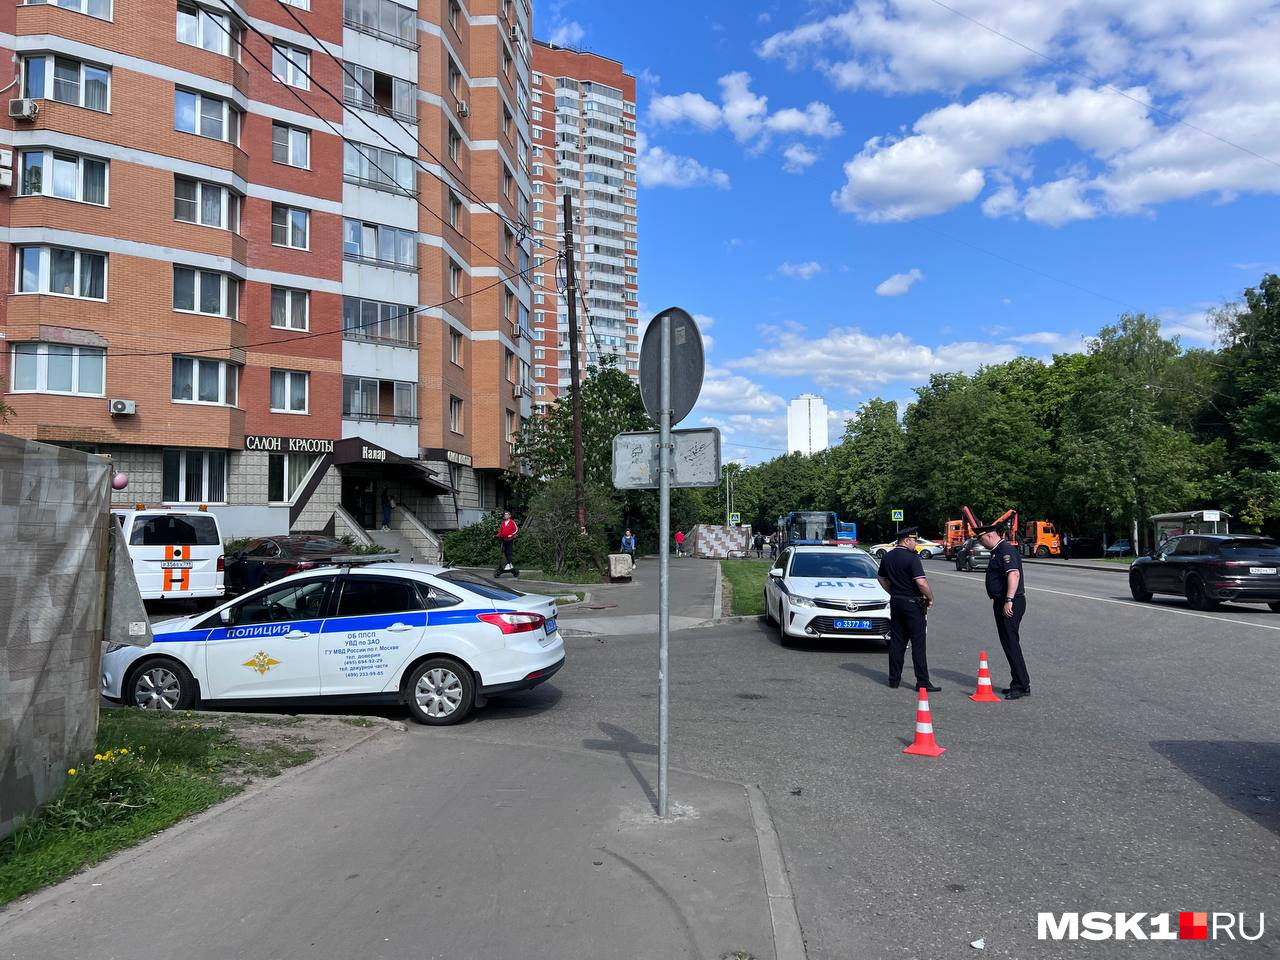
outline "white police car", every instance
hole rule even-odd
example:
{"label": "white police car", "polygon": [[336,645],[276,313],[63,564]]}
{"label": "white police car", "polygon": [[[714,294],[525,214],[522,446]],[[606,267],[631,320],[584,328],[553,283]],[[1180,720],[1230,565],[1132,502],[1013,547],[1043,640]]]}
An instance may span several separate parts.
{"label": "white police car", "polygon": [[778,625],[781,644],[788,646],[796,639],[857,638],[887,639],[889,634],[889,597],[876,580],[878,565],[865,551],[848,547],[799,545],[785,549],[765,579],[764,597],[767,621]]}
{"label": "white police car", "polygon": [[322,699],[329,703],[404,703],[417,721],[435,726],[457,722],[492,694],[533,688],[562,668],[565,655],[553,598],[522,593],[459,570],[419,564],[377,563],[356,568],[320,568],[281,579],[208,612],[154,624],[154,644],[145,648],[111,645],[102,659],[101,693],[109,699],[150,709],[171,710],[206,704],[266,705]]}

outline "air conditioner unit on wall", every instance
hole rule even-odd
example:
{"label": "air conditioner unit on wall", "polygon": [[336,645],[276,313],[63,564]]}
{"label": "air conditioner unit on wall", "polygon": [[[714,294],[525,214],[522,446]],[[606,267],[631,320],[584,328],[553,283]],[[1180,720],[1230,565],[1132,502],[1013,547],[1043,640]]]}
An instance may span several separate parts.
{"label": "air conditioner unit on wall", "polygon": [[136,413],[136,401],[127,399],[111,399],[109,402],[109,411],[112,416],[133,415]]}
{"label": "air conditioner unit on wall", "polygon": [[518,43],[520,38],[519,29],[518,25],[511,25],[509,35],[512,42]]}
{"label": "air conditioner unit on wall", "polygon": [[464,100],[459,100],[456,105],[456,112],[461,117],[465,117],[469,116],[469,108],[468,103]]}
{"label": "air conditioner unit on wall", "polygon": [[9,115],[10,119],[34,120],[39,110],[37,100],[26,98],[9,100]]}
{"label": "air conditioner unit on wall", "polygon": [[524,396],[526,392],[526,387],[522,384],[515,384],[513,387],[513,397],[520,398]]}

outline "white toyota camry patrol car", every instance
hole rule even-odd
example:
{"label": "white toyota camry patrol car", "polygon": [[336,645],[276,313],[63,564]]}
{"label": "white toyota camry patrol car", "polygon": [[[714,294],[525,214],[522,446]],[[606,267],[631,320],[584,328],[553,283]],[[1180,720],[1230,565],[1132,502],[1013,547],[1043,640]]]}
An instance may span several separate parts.
{"label": "white toyota camry patrol car", "polygon": [[778,626],[781,643],[786,646],[798,639],[855,638],[887,639],[889,635],[889,597],[876,580],[878,563],[863,550],[849,547],[797,545],[784,550],[765,580],[764,597],[767,621]]}
{"label": "white toyota camry patrol car", "polygon": [[321,699],[329,703],[405,704],[416,721],[432,725],[455,724],[492,694],[533,688],[563,667],[565,654],[553,598],[522,593],[463,571],[421,564],[377,563],[365,566],[320,568],[281,579],[208,612],[153,624],[154,643],[146,648],[110,645],[102,660],[101,693],[109,699],[154,710],[191,709],[195,704],[280,705]]}

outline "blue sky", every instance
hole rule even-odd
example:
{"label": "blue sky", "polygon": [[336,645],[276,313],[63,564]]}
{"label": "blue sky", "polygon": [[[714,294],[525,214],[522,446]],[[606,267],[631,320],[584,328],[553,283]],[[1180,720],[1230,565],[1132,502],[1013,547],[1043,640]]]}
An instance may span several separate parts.
{"label": "blue sky", "polygon": [[1127,310],[1155,313],[1190,346],[1212,341],[1204,313],[1280,266],[1280,71],[1274,67],[1280,8],[1262,0],[822,0],[808,2],[594,3],[582,0],[535,3],[535,35],[619,59],[638,79],[641,316],[678,304],[701,319],[708,342],[708,377],[689,422],[718,425],[725,434],[725,457],[755,462],[785,451],[785,401],[807,391],[822,394],[831,408],[833,441],[860,402],[876,395],[905,402],[930,373],[1083,348],[1083,339]]}

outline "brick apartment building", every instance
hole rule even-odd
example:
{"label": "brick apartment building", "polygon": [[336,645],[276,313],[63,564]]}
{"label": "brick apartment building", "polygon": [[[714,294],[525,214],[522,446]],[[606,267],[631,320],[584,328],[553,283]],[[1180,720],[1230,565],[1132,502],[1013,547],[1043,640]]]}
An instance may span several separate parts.
{"label": "brick apartment building", "polygon": [[527,0],[131,0],[26,1],[0,10],[0,46],[15,65],[1,137],[12,167],[1,202],[0,365],[12,434],[109,453],[131,481],[117,503],[209,504],[229,536],[313,530],[359,533],[380,524],[378,505],[384,489],[402,506],[395,523],[418,545],[501,504],[513,433],[530,410],[529,266],[533,243],[519,226],[529,218],[530,9]]}
{"label": "brick apartment building", "polygon": [[[638,378],[639,350],[635,79],[618,62],[589,52],[580,52],[535,41],[533,49],[533,99],[530,118],[534,134],[531,167],[534,234],[540,244],[556,248],[563,244],[563,200],[566,191],[572,195],[576,222],[574,236],[581,296],[578,303],[580,367],[597,363],[602,355],[613,355],[619,368]],[[533,374],[535,405],[550,403],[570,387],[568,308],[554,260],[548,260],[534,274]]]}

